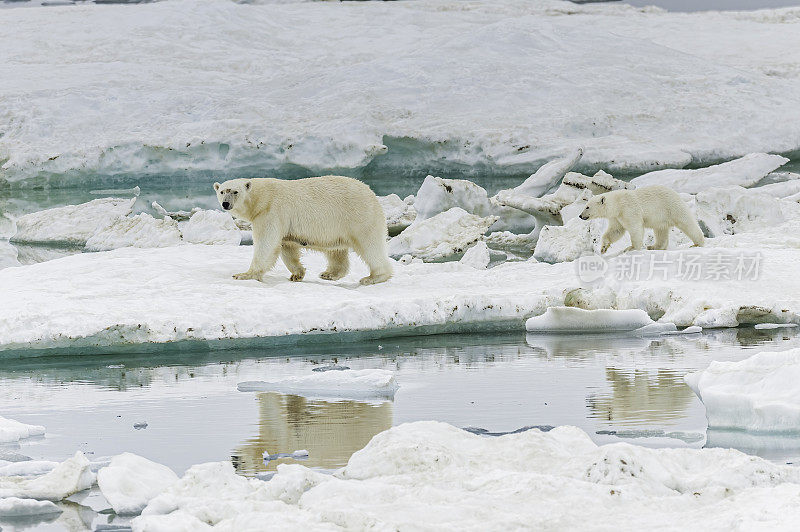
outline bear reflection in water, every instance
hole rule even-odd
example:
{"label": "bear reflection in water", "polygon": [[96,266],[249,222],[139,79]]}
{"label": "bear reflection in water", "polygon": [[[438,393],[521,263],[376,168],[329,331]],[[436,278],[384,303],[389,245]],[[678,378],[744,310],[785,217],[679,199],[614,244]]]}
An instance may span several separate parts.
{"label": "bear reflection in water", "polygon": [[263,454],[290,453],[300,449],[308,450],[310,457],[302,462],[305,466],[332,469],[345,465],[352,454],[366,445],[374,435],[391,427],[393,412],[391,401],[368,401],[342,400],[328,401],[270,392],[258,394],[259,410],[259,432],[257,436],[248,440],[233,452],[232,462],[239,473],[253,473],[261,471],[274,471],[279,463],[292,463],[293,459],[280,459],[264,463]]}

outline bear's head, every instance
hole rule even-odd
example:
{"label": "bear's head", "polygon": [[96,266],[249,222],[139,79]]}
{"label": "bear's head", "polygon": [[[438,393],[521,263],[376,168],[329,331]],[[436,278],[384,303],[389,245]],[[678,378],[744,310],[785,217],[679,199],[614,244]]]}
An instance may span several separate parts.
{"label": "bear's head", "polygon": [[253,185],[250,179],[234,179],[221,183],[215,182],[214,187],[220,206],[225,210],[233,213],[242,212],[246,199],[248,193]]}
{"label": "bear's head", "polygon": [[606,204],[604,195],[600,195],[590,198],[580,216],[580,219],[586,220],[605,217],[606,213]]}

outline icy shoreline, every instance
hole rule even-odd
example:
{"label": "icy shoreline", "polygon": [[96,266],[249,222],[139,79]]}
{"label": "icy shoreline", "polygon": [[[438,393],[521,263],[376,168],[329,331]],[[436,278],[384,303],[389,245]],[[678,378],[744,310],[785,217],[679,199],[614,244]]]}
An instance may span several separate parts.
{"label": "icy shoreline", "polygon": [[[178,178],[199,179],[271,174],[293,177],[327,172],[405,174],[462,172],[524,174],[578,146],[586,149],[579,171],[607,170],[617,175],[722,161],[751,152],[789,153],[800,148],[800,55],[788,51],[800,49],[797,9],[737,13],[680,14],[620,5],[580,5],[558,1],[429,1],[245,5],[223,0],[204,2],[177,0],[135,6],[91,5],[5,10],[0,46],[6,53],[0,84],[0,115],[9,126],[0,139],[0,183],[16,186],[79,186]],[[166,38],[177,30],[185,37],[180,43]]]}

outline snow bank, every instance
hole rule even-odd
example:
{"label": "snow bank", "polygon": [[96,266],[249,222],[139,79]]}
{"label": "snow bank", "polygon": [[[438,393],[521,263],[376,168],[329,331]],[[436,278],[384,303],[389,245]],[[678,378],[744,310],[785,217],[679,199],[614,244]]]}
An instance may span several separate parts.
{"label": "snow bank", "polygon": [[45,434],[45,427],[37,425],[32,425],[26,424],[0,416],[0,443],[5,443],[16,442],[22,439],[34,436],[40,436]]}
{"label": "snow bank", "polygon": [[122,218],[131,214],[136,198],[121,199],[117,198],[102,198],[81,204],[54,208],[23,215],[16,220],[17,231],[11,239],[12,242],[31,243],[65,244],[83,246],[94,234],[109,228]]}
{"label": "snow bank", "polygon": [[393,371],[377,369],[366,369],[364,370],[351,370],[316,372],[309,375],[295,376],[289,376],[274,380],[266,381],[251,381],[239,383],[238,389],[245,392],[262,391],[270,391],[298,395],[322,395],[326,397],[393,397],[398,387]]}
{"label": "snow bank", "polygon": [[427,219],[422,219],[418,216],[414,223],[400,234],[390,239],[388,243],[388,253],[394,258],[399,258],[407,254],[421,258],[426,261],[440,261],[453,258],[464,253],[467,248],[479,240],[498,218],[494,216],[481,217],[471,214],[457,206]]}
{"label": "snow bank", "polygon": [[767,432],[800,432],[800,388],[797,384],[800,380],[800,348],[788,351],[759,353],[739,362],[724,362],[714,361],[707,369],[687,375],[684,379],[705,405],[709,427]]}
{"label": "snow bank", "polygon": [[695,197],[694,205],[698,219],[710,237],[757,231],[767,228],[777,226],[789,220],[800,220],[800,206],[797,202],[776,198],[757,189],[747,189],[737,186],[730,186],[710,189],[698,193]]}
{"label": "snow bank", "polygon": [[99,470],[97,474],[97,483],[101,492],[117,514],[139,514],[151,499],[167,489],[178,480],[178,476],[169,468],[131,453],[123,453],[112,458],[109,465]]}
{"label": "snow bank", "polygon": [[0,499],[0,518],[6,518],[23,517],[39,515],[58,514],[62,512],[52,501],[39,501],[31,499],[26,499],[14,497],[9,497]]}
{"label": "snow bank", "polygon": [[[460,263],[395,263],[392,280],[363,288],[357,280],[367,274],[367,268],[355,255],[351,255],[352,271],[340,281],[322,284],[311,281],[326,267],[323,254],[309,253],[303,257],[310,281],[290,283],[288,270],[280,264],[261,281],[236,281],[230,277],[250,264],[253,249],[242,246],[185,245],[169,248],[127,248],[108,252],[79,254],[44,263],[0,270],[0,283],[7,298],[0,307],[0,351],[38,350],[56,349],[87,353],[94,347],[125,346],[154,342],[262,338],[265,343],[313,341],[317,334],[355,332],[357,338],[389,336],[413,329],[420,334],[521,327],[527,317],[543,314],[547,307],[564,305],[566,295],[583,286],[589,292],[612,291],[616,309],[643,309],[654,319],[678,326],[725,327],[764,322],[800,323],[800,279],[796,274],[800,249],[754,249],[694,248],[690,250],[650,251],[609,258],[603,287],[586,286],[577,274],[576,263],[507,262],[483,271]],[[645,269],[637,279],[616,279],[615,271],[635,258],[646,265],[652,260],[672,265],[670,276],[648,275]],[[676,275],[678,265],[690,262],[724,267],[715,278],[707,269],[699,272],[710,279]],[[744,270],[739,279],[735,270],[741,259]],[[751,268],[755,276],[744,275]]]}
{"label": "snow bank", "polygon": [[633,179],[631,183],[638,187],[657,184],[667,186],[678,192],[690,193],[694,194],[713,187],[724,187],[734,185],[745,187],[750,187],[777,168],[789,161],[786,157],[763,153],[751,153],[741,158],[721,164],[693,170],[674,169],[660,170],[648,173]]}
{"label": "snow bank", "polygon": [[175,246],[181,243],[181,233],[176,222],[170,218],[157,219],[146,213],[141,213],[134,216],[119,218],[110,226],[94,233],[86,242],[85,247],[86,251],[103,251],[126,247],[138,247],[143,248]]}
{"label": "snow bank", "polygon": [[85,490],[92,486],[95,480],[95,475],[91,470],[91,464],[81,452],[76,452],[74,456],[61,463],[48,473],[33,478],[16,476],[0,477],[0,497],[14,497],[56,501],[61,500],[79,491]]}
{"label": "snow bank", "polygon": [[[360,169],[374,162],[382,169],[412,172],[424,167],[466,172],[528,172],[571,149],[586,148],[581,165],[631,171],[683,166],[693,161],[719,160],[760,151],[786,152],[800,148],[798,61],[785,50],[798,49],[797,29],[778,11],[758,19],[710,14],[691,15],[609,6],[578,6],[572,3],[481,0],[464,4],[440,0],[428,2],[367,2],[342,6],[319,2],[243,6],[232,2],[158,2],[135,6],[75,6],[4,10],[5,31],[0,37],[0,48],[6,52],[0,95],[2,122],[10,125],[0,141],[3,179],[13,184],[30,183],[72,184],[138,178],[190,177],[200,179],[217,172],[229,177],[288,171],[317,174],[330,169]],[[194,46],[184,46],[176,31]]]}
{"label": "snow bank", "polygon": [[180,228],[183,239],[188,243],[215,245],[240,245],[242,238],[242,234],[230,213],[214,210],[201,210],[192,214],[188,221],[181,224]]}
{"label": "snow bank", "polygon": [[550,307],[541,315],[529,318],[526,322],[526,331],[531,332],[555,332],[559,333],[568,332],[580,332],[585,333],[631,331],[653,324],[652,320],[645,311],[639,309],[619,310],[608,309],[588,310],[572,307]]}
{"label": "snow bank", "polygon": [[151,502],[132,523],[133,531],[205,529],[209,524],[216,530],[248,530],[267,522],[288,529],[321,530],[348,529],[404,530],[418,528],[468,530],[485,529],[488,522],[496,529],[595,529],[599,524],[624,523],[626,528],[637,529],[695,527],[699,529],[791,529],[800,517],[796,501],[800,493],[800,471],[795,467],[777,464],[730,449],[653,449],[622,443],[598,446],[576,427],[558,427],[546,433],[535,429],[496,437],[479,436],[440,422],[406,423],[376,435],[365,448],[353,454],[346,467],[329,476],[296,464],[280,466],[269,482],[237,476],[229,461],[192,466],[182,479]]}

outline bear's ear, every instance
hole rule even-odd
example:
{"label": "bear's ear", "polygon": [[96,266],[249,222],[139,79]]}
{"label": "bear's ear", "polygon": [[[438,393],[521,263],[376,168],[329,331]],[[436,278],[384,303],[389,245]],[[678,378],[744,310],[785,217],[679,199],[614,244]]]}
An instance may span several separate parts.
{"label": "bear's ear", "polygon": [[247,181],[245,184],[245,190],[250,190],[251,186],[251,181]]}
{"label": "bear's ear", "polygon": [[601,196],[600,203],[600,204],[604,204],[604,199],[606,198],[602,197]]}
{"label": "bear's ear", "polygon": [[215,182],[213,186],[216,192],[217,191],[218,191],[220,187],[220,183],[216,182]]}

